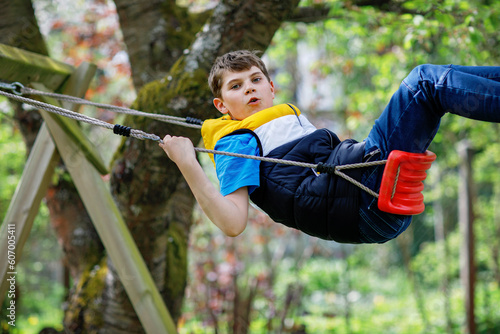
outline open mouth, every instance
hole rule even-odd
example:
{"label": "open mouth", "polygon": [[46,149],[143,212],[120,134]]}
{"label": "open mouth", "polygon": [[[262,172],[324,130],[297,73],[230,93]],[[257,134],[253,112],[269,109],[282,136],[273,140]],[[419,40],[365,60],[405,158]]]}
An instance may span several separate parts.
{"label": "open mouth", "polygon": [[248,103],[254,103],[258,101],[258,99],[257,98],[253,98],[251,99],[250,99]]}

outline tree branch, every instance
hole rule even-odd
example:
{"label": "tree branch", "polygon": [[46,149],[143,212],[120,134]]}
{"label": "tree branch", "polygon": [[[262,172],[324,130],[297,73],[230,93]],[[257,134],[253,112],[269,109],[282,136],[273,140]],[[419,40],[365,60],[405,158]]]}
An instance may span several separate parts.
{"label": "tree branch", "polygon": [[[384,12],[390,12],[398,14],[426,14],[425,12],[416,10],[411,10],[403,7],[401,1],[385,0],[355,0],[353,1],[344,1],[344,8],[346,10],[355,11],[361,7],[372,7]],[[342,17],[330,14],[331,8],[328,4],[324,3],[313,6],[303,7],[299,7],[285,20],[288,22],[295,22],[312,23],[329,19],[338,19]]]}
{"label": "tree branch", "polygon": [[329,17],[330,7],[325,4],[320,4],[322,5],[307,7],[298,7],[287,19],[288,22],[299,22],[310,23],[328,19],[333,17]]}
{"label": "tree branch", "polygon": [[411,10],[403,7],[404,1],[392,0],[354,0],[352,3],[353,6],[360,7],[365,7],[370,6],[378,9],[383,12],[392,12],[398,14],[425,14],[425,12],[416,10]]}

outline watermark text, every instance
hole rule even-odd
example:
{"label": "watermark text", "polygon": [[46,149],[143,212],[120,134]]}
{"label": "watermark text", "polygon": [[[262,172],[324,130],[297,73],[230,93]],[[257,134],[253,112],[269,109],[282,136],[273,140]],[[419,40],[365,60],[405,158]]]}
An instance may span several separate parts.
{"label": "watermark text", "polygon": [[6,279],[8,282],[8,288],[7,295],[10,301],[7,307],[7,312],[8,324],[11,326],[15,326],[16,314],[16,302],[15,298],[16,292],[16,274],[17,276],[16,267],[16,228],[15,224],[8,224],[8,231],[7,236],[8,241],[7,252],[7,264],[8,262]]}

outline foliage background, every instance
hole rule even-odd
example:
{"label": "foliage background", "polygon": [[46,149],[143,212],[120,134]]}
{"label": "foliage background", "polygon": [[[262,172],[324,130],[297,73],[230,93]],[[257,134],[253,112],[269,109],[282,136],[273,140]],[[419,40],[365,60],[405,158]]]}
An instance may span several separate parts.
{"label": "foliage background", "polygon": [[[179,327],[181,333],[231,333],[237,324],[243,322],[255,333],[305,330],[309,333],[457,333],[463,332],[465,319],[464,294],[459,277],[461,238],[457,213],[458,156],[455,144],[467,138],[476,150],[474,159],[477,277],[476,315],[479,333],[494,333],[500,331],[500,261],[500,212],[497,205],[500,201],[500,125],[476,122],[448,115],[443,119],[441,129],[430,149],[439,156],[431,171],[426,189],[427,211],[415,218],[410,229],[397,239],[382,245],[341,245],[320,241],[281,227],[256,210],[252,214],[249,228],[243,235],[233,239],[225,237],[198,212],[191,238],[190,279],[184,311]],[[318,125],[331,128],[343,138],[351,137],[362,140],[401,81],[414,66],[424,63],[475,65],[499,65],[500,1],[434,1],[404,1],[396,10],[354,6],[345,1],[303,1],[303,5],[330,5],[330,19],[314,23],[285,23],[264,56],[278,89],[276,102],[293,101]],[[76,65],[83,60],[96,63],[100,70],[87,97],[102,102],[128,105],[135,96],[130,83],[130,73],[112,2],[102,1],[78,1],[36,0],[36,10],[52,57]],[[22,333],[36,333],[45,326],[57,326],[61,323],[64,289],[59,261],[60,251],[49,224],[47,210],[42,207],[19,266],[18,284],[22,299],[18,323]],[[14,128],[7,103],[0,99],[0,180],[0,213],[3,217],[22,171],[25,154],[21,137]],[[113,137],[89,128],[89,134],[105,152],[112,152]],[[187,6],[211,6],[211,1],[185,1]],[[444,225],[445,239],[441,240],[435,230]],[[98,112],[97,116],[113,122],[113,115]],[[211,168],[205,157],[200,157],[209,173]],[[303,81],[308,83],[306,98]],[[96,116],[96,110],[83,110]]]}

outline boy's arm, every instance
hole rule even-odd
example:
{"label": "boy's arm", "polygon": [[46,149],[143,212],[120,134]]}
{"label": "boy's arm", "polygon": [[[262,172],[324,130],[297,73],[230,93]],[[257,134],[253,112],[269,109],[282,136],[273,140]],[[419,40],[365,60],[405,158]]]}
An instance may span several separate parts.
{"label": "boy's arm", "polygon": [[247,187],[240,188],[228,195],[224,196],[218,191],[208,178],[196,158],[195,152],[192,143],[188,138],[178,137],[172,137],[168,135],[163,140],[163,144],[159,144],[167,154],[171,160],[175,162],[186,180],[197,201],[204,212],[212,222],[222,230],[227,236],[236,236],[240,234],[244,231],[247,222],[249,201]]}

